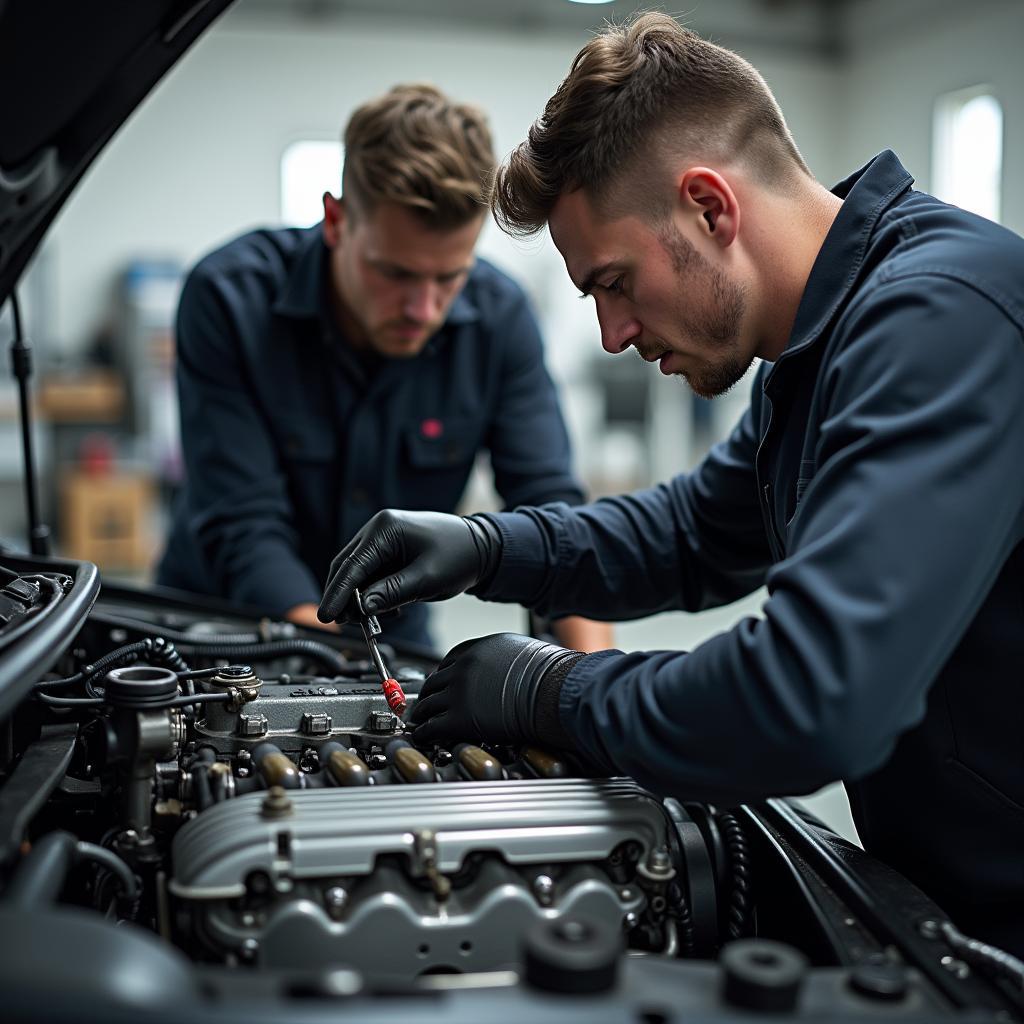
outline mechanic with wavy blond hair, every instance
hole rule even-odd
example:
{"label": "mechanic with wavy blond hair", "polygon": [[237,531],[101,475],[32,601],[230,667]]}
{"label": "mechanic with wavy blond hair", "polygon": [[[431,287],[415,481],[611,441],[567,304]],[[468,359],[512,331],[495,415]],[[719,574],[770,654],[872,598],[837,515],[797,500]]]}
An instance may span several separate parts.
{"label": "mechanic with wavy blond hair", "polygon": [[[157,582],[193,592],[220,595],[305,625],[320,625],[315,613],[331,557],[374,513],[386,507],[453,512],[461,499],[477,454],[488,451],[498,492],[508,507],[584,499],[570,468],[569,442],[553,384],[545,368],[540,333],[523,292],[510,278],[474,254],[494,167],[490,130],[480,109],[455,102],[431,85],[401,85],[356,109],[345,130],[342,196],[323,195],[324,219],[316,227],[253,231],[202,259],[185,283],[177,320],[178,387],[187,478]],[[553,624],[561,642],[594,650],[609,643],[609,627],[573,619]],[[389,639],[429,642],[426,608],[414,607],[387,625]]]}

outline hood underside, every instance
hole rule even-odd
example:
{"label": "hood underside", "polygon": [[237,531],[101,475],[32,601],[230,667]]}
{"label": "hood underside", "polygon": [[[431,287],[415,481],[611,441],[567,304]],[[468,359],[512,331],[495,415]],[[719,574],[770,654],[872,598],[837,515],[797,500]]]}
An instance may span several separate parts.
{"label": "hood underside", "polygon": [[48,0],[0,0],[0,303],[4,303],[60,207],[93,160],[156,83],[232,0],[105,0],[101,4]]}

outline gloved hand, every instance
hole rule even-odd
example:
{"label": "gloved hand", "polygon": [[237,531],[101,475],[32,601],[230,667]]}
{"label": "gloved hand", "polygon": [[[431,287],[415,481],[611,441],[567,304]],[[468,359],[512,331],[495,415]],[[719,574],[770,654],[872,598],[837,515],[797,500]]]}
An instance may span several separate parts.
{"label": "gloved hand", "polygon": [[332,561],[324,594],[317,612],[320,622],[353,621],[358,617],[352,592],[359,587],[367,611],[373,614],[389,611],[409,602],[450,598],[474,586],[494,567],[500,555],[500,536],[497,531],[476,520],[448,514],[389,510],[375,514]]}
{"label": "gloved hand", "polygon": [[[499,633],[466,641],[454,647],[424,684],[407,721],[417,727],[413,736],[419,746],[456,740],[521,744],[538,741],[535,717],[544,679],[564,678],[569,669],[583,654],[514,633]],[[557,687],[547,687],[550,710],[557,722]]]}

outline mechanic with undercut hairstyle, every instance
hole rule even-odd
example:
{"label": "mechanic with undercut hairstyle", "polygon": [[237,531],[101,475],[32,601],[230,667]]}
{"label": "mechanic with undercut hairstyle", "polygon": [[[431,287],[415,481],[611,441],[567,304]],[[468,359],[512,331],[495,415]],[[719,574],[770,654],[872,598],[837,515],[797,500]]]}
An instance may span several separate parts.
{"label": "mechanic with undercut hairstyle", "polygon": [[351,616],[353,586],[378,610],[468,590],[487,600],[518,601],[545,614],[621,619],[722,605],[767,585],[763,618],[748,618],[691,651],[581,653],[507,633],[461,643],[427,681],[410,716],[422,744],[453,739],[545,744],[569,750],[600,773],[630,775],[656,792],[725,804],[807,793],[842,778],[864,846],[914,881],[968,933],[1024,953],[1024,240],[1004,228],[922,194],[892,151],[883,152],[829,192],[811,176],[763,79],[746,61],[659,14],[645,14],[588,41],[531,132],[498,173],[491,203],[500,224],[518,234],[549,228],[574,283],[595,301],[605,350],[636,352],[706,397],[723,393],[759,358],[749,407],[732,434],[692,472],[644,491],[577,508],[563,506],[465,518],[383,511],[337,557],[319,614],[328,621]]}
{"label": "mechanic with undercut hairstyle", "polygon": [[[386,507],[453,512],[459,503],[478,452],[488,451],[497,489],[507,507],[584,500],[570,467],[570,446],[553,383],[545,369],[538,325],[519,286],[475,254],[494,166],[490,131],[481,110],[452,101],[431,85],[402,85],[356,109],[344,131],[343,197],[323,196],[324,219],[317,227],[252,231],[208,256],[191,272],[183,290],[177,320],[178,387],[187,478],[157,582],[193,592],[223,596],[305,625],[321,625],[315,612],[332,556],[373,514]],[[609,626],[571,619],[552,624],[560,642],[588,650],[609,646]],[[386,625],[389,637],[429,643],[426,609],[417,605]]]}

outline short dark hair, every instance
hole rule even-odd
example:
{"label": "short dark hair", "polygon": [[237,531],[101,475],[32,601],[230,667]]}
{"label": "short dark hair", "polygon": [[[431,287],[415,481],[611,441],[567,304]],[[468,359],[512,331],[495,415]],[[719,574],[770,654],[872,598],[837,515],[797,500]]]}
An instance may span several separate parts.
{"label": "short dark hair", "polygon": [[655,165],[670,149],[744,161],[765,183],[778,185],[800,174],[810,176],[771,91],[758,71],[738,54],[701,38],[664,13],[639,13],[620,25],[609,24],[579,51],[566,77],[527,136],[497,172],[490,205],[496,220],[509,234],[528,235],[542,229],[560,195],[583,188],[598,202],[608,201],[619,184],[629,180],[636,170]]}
{"label": "short dark hair", "polygon": [[379,203],[396,203],[415,211],[430,227],[446,229],[465,225],[484,210],[493,175],[494,159],[491,136],[484,113],[474,106],[455,103],[430,84],[407,84],[394,86],[389,92],[357,108],[344,130],[343,198],[359,212],[371,212]]}

